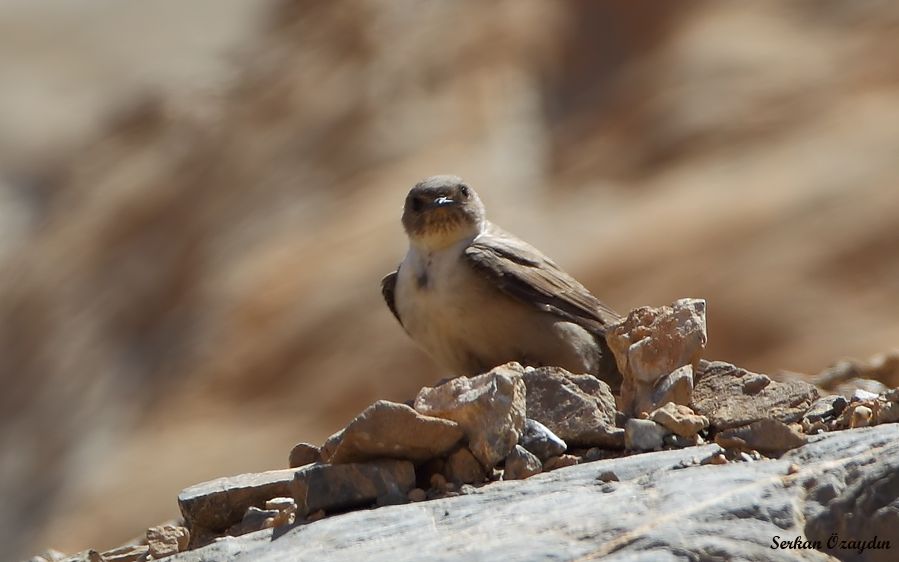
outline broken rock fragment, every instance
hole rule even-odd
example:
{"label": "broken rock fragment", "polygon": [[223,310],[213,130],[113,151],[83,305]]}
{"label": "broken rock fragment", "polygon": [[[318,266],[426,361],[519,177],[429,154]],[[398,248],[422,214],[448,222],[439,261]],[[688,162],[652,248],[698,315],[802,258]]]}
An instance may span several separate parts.
{"label": "broken rock fragment", "polygon": [[321,456],[319,448],[317,446],[307,443],[298,443],[291,451],[289,455],[289,467],[294,468],[321,461]]}
{"label": "broken rock fragment", "polygon": [[175,525],[161,525],[147,529],[146,537],[150,555],[157,559],[172,555],[187,549],[190,541],[190,535],[187,528]]}
{"label": "broken rock fragment", "polygon": [[744,427],[727,429],[716,435],[715,442],[723,448],[745,450],[756,450],[766,454],[779,456],[785,452],[803,445],[807,442],[807,437],[779,420],[773,419],[762,419]]}
{"label": "broken rock fragment", "polygon": [[478,461],[467,447],[459,447],[446,458],[444,469],[446,478],[450,481],[459,485],[480,483],[486,480],[487,476],[484,469]]}
{"label": "broken rock fragment", "polygon": [[333,465],[325,464],[308,465],[296,470],[291,486],[290,494],[296,500],[298,513],[304,516],[319,510],[330,512],[369,505],[384,498],[405,497],[415,486],[415,474],[413,464],[408,460],[384,460]]}
{"label": "broken rock fragment", "polygon": [[649,419],[663,426],[673,433],[682,437],[693,437],[701,431],[709,426],[709,420],[704,416],[695,414],[689,407],[670,402],[652,412]]}
{"label": "broken rock fragment", "polygon": [[524,428],[525,412],[525,385],[521,376],[523,369],[517,362],[495,367],[488,373],[469,378],[461,377],[448,381],[440,386],[422,388],[414,402],[415,410],[424,415],[453,421],[457,423],[468,439],[468,447],[485,469],[491,469],[514,448]]}
{"label": "broken rock fragment", "polygon": [[323,459],[333,464],[351,463],[384,458],[404,459],[416,462],[422,462],[446,454],[461,440],[464,434],[458,423],[450,420],[420,414],[407,405],[381,400],[371,405],[354,419],[345,429],[331,437],[322,448]]}
{"label": "broken rock fragment", "polygon": [[139,545],[129,544],[106,551],[101,554],[101,557],[104,562],[141,562],[147,559],[148,548],[147,545]]}
{"label": "broken rock fragment", "polygon": [[647,451],[660,450],[664,444],[664,438],[672,433],[669,429],[651,420],[633,418],[628,420],[625,426],[625,445],[627,450]]}
{"label": "broken rock fragment", "polygon": [[528,418],[525,422],[524,430],[519,439],[519,444],[542,461],[544,461],[550,457],[563,454],[567,448],[567,444],[544,425],[538,421]]}
{"label": "broken rock fragment", "polygon": [[512,451],[506,458],[503,476],[503,480],[518,480],[525,479],[541,472],[542,466],[540,459],[520,445],[516,445]]}
{"label": "broken rock fragment", "polygon": [[787,423],[798,422],[820,394],[812,384],[797,380],[777,382],[764,375],[754,373],[724,362],[704,362],[696,377],[691,407],[695,413],[705,416],[709,419],[710,427],[717,431],[729,428],[744,426],[763,419],[772,418]]}
{"label": "broken rock fragment", "polygon": [[527,389],[527,417],[541,423],[569,446],[586,447],[599,446],[609,448],[623,448],[623,430],[615,425],[617,413],[614,397],[606,383],[590,375],[574,375],[558,367],[543,367],[527,371],[522,376]]}

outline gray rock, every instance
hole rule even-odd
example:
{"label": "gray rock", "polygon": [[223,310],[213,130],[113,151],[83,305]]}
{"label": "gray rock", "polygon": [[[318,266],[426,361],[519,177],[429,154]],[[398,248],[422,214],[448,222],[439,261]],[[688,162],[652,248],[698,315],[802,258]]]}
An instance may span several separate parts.
{"label": "gray rock", "polygon": [[824,420],[830,418],[834,418],[842,413],[848,403],[846,399],[839,395],[829,395],[818,398],[803,415],[803,423],[808,424]]}
{"label": "gray rock", "polygon": [[308,465],[297,470],[291,485],[291,495],[296,500],[298,513],[304,515],[321,510],[328,512],[369,505],[375,502],[396,497],[405,500],[409,491],[415,487],[415,472],[411,462],[399,460],[382,460],[363,463],[354,463],[334,465],[322,464]]}
{"label": "gray rock", "polygon": [[582,447],[600,446],[610,448],[623,448],[623,431],[615,425],[617,412],[614,398],[608,385],[591,375],[574,375],[558,367],[543,367],[524,372],[523,379],[527,389],[527,417],[540,422],[568,445]]}
{"label": "gray rock", "polygon": [[325,461],[334,464],[352,463],[384,458],[402,459],[419,463],[444,455],[454,447],[463,437],[463,431],[455,421],[420,414],[407,405],[380,400],[365,409],[347,427],[330,438],[322,448],[322,456]]}
{"label": "gray rock", "polygon": [[693,411],[708,418],[712,429],[717,431],[733,427],[740,427],[765,418],[774,418],[786,423],[798,422],[818,397],[818,391],[814,386],[799,380],[776,382],[764,375],[757,374],[724,362],[703,362],[701,369],[697,372],[691,407]]}
{"label": "gray rock", "polygon": [[503,480],[519,480],[528,478],[541,472],[543,467],[539,458],[521,446],[517,445],[505,460],[505,467],[503,475]]}
{"label": "gray rock", "polygon": [[451,420],[458,423],[468,439],[468,447],[485,469],[491,469],[510,452],[517,442],[524,428],[525,412],[525,385],[520,376],[524,369],[517,362],[496,367],[486,374],[470,378],[464,377],[455,378],[437,387],[428,387],[421,389],[414,402],[415,410],[424,415]]}
{"label": "gray rock", "polygon": [[289,467],[294,468],[322,461],[320,450],[317,446],[307,443],[299,443],[292,449],[289,455]]}
{"label": "gray rock", "polygon": [[627,450],[647,451],[660,450],[664,443],[663,438],[672,432],[665,427],[651,420],[646,420],[633,418],[628,420],[625,426],[625,446]]}
{"label": "gray rock", "polygon": [[178,504],[187,526],[193,534],[196,527],[217,532],[225,530],[242,519],[249,507],[263,507],[266,501],[274,497],[291,496],[291,488],[295,475],[299,469],[285,469],[258,473],[253,473],[221,478],[192,486],[182,491],[178,497]]}
{"label": "gray rock", "polygon": [[78,553],[69,557],[64,558],[63,562],[105,562],[102,556],[97,550],[89,549]]}
{"label": "gray rock", "polygon": [[[832,532],[844,538],[891,540],[892,550],[865,550],[866,560],[894,560],[899,540],[896,499],[899,474],[899,425],[826,433],[779,459],[711,465],[690,464],[719,450],[717,445],[636,455],[588,463],[518,481],[499,482],[456,497],[373,510],[348,513],[284,531],[265,530],[176,555],[171,562],[234,560],[269,562],[288,560],[324,562],[365,560],[370,562],[484,560],[532,561],[537,560],[752,560],[757,561],[832,560],[821,551],[772,548],[772,540],[791,540],[800,535],[825,543]],[[851,549],[837,549],[833,554],[844,559],[860,556]],[[603,482],[596,477],[612,470],[619,482]]]}
{"label": "gray rock", "polygon": [[141,562],[147,559],[148,549],[148,545],[139,545],[131,544],[104,551],[101,555],[103,562]]}
{"label": "gray rock", "polygon": [[525,422],[524,430],[519,439],[519,444],[542,461],[544,461],[550,457],[563,454],[567,449],[567,444],[544,425],[538,421],[528,418]]}

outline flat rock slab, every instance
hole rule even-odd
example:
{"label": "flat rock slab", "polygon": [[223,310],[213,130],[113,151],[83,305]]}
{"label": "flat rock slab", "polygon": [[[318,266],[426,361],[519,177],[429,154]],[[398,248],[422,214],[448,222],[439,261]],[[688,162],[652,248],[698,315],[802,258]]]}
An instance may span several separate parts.
{"label": "flat rock slab", "polygon": [[402,459],[417,462],[423,462],[446,454],[465,436],[458,424],[450,420],[422,415],[408,405],[379,400],[360,413],[345,429],[328,439],[321,451],[324,460],[333,464],[351,463],[384,458]]}
{"label": "flat rock slab", "polygon": [[406,497],[408,493],[415,485],[414,465],[410,461],[394,460],[381,460],[362,463],[355,463],[335,465],[321,464],[308,465],[296,471],[291,490],[293,497],[296,501],[298,512],[303,515],[320,510],[331,511],[365,506],[379,500],[392,500]]}
{"label": "flat rock slab", "polygon": [[695,413],[706,416],[712,429],[716,431],[746,425],[765,418],[773,418],[786,423],[798,422],[819,396],[817,389],[811,384],[797,380],[777,382],[764,375],[751,372],[728,363],[717,361],[705,362],[696,374],[691,407]]}
{"label": "flat rock slab", "polygon": [[[893,521],[899,508],[896,488],[899,471],[899,424],[824,434],[777,460],[732,463],[718,466],[689,464],[720,449],[713,445],[586,463],[534,476],[526,480],[496,483],[457,497],[339,515],[310,524],[260,532],[226,540],[167,559],[180,562],[227,560],[268,562],[294,560],[326,561],[487,560],[522,561],[547,560],[731,560],[832,560],[829,556],[815,549],[771,548],[775,540],[791,541],[800,536],[825,542],[832,532],[838,532],[840,541],[868,540],[867,532],[875,530],[880,541],[891,540],[891,550],[865,550],[866,560],[895,560],[899,549],[899,526]],[[832,553],[843,558],[859,557],[854,550],[836,548]],[[853,512],[851,524],[846,522],[845,512]],[[619,481],[608,478],[610,470]]]}
{"label": "flat rock slab", "polygon": [[178,504],[189,529],[197,527],[215,531],[222,531],[241,520],[249,507],[263,507],[270,498],[291,495],[291,488],[297,469],[285,469],[258,473],[253,473],[221,478],[188,487],[178,495]]}

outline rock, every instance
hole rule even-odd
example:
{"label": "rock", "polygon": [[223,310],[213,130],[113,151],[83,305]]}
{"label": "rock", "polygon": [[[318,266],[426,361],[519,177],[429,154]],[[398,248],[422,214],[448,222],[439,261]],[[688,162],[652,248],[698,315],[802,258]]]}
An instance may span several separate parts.
{"label": "rock", "polygon": [[89,549],[78,553],[69,557],[64,558],[64,562],[105,562],[102,556],[97,550]]}
{"label": "rock", "polygon": [[849,397],[849,402],[856,402],[870,400],[874,400],[878,398],[882,394],[890,390],[884,386],[879,392],[873,392],[860,388],[854,389]]}
{"label": "rock", "polygon": [[776,419],[762,419],[745,427],[733,428],[722,431],[716,435],[715,442],[723,448],[732,448],[742,450],[756,450],[766,454],[780,455],[787,451],[804,445],[807,440],[805,436]]}
{"label": "rock", "polygon": [[655,308],[646,306],[635,309],[624,319],[608,328],[606,340],[615,357],[617,364],[625,382],[638,383],[652,387],[657,380],[682,366],[695,364],[699,359],[707,341],[705,317],[705,301],[701,299],[680,299],[671,305]]}
{"label": "rock", "polygon": [[567,444],[544,425],[538,421],[528,418],[525,422],[524,430],[519,439],[519,444],[542,461],[547,459],[552,456],[557,456],[563,454],[567,448]]}
{"label": "rock", "polygon": [[669,402],[662,407],[652,412],[649,419],[663,426],[678,436],[689,438],[694,436],[704,429],[708,427],[709,423],[708,419],[704,416],[695,414],[689,407]]}
{"label": "rock", "polygon": [[189,487],[182,491],[178,497],[178,504],[187,526],[193,534],[195,526],[217,532],[224,531],[241,520],[249,507],[262,507],[270,499],[276,497],[289,496],[296,473],[308,467],[246,474],[221,478]]}
{"label": "rock", "polygon": [[485,481],[487,476],[483,467],[467,447],[460,447],[454,451],[447,457],[444,468],[446,478],[458,485],[480,483]]}
{"label": "rock", "polygon": [[309,514],[306,518],[306,522],[314,522],[325,518],[326,514],[325,510],[321,509],[316,511]]}
{"label": "rock", "polygon": [[321,454],[319,449],[317,446],[307,443],[298,443],[291,451],[289,455],[289,468],[295,468],[321,461]]}
{"label": "rock", "polygon": [[651,387],[643,385],[636,385],[630,384],[623,387],[621,397],[619,401],[624,411],[630,415],[634,415],[644,412],[650,412],[665,404],[670,402],[681,405],[686,405],[691,402],[694,382],[694,373],[692,365],[685,365],[662,377]]}
{"label": "rock", "polygon": [[558,367],[542,367],[524,372],[523,379],[527,389],[527,417],[542,424],[569,446],[623,448],[623,431],[615,425],[617,412],[614,398],[607,384],[590,375],[573,375]]}
{"label": "rock", "polygon": [[407,495],[408,499],[412,502],[419,502],[427,500],[427,493],[424,489],[420,488],[413,488]]}
{"label": "rock", "polygon": [[439,386],[422,388],[415,400],[415,410],[424,415],[451,420],[458,423],[468,439],[468,447],[485,469],[490,469],[506,456],[516,445],[524,427],[525,413],[525,385],[521,376],[523,369],[517,362],[495,367],[489,372],[472,378],[460,377],[449,381]]}
{"label": "rock", "polygon": [[803,415],[803,424],[810,424],[830,418],[834,418],[842,413],[848,403],[846,399],[839,395],[830,395],[818,398]]}
{"label": "rock", "polygon": [[422,415],[407,405],[380,400],[368,407],[351,422],[345,429],[331,437],[321,449],[324,461],[334,464],[352,463],[384,458],[403,459],[418,463],[444,455],[462,439],[463,431],[455,421]]}
{"label": "rock", "polygon": [[877,423],[892,423],[899,422],[899,402],[891,402],[886,403],[878,412]]}
{"label": "rock", "polygon": [[275,509],[262,509],[255,507],[249,507],[241,521],[228,529],[227,534],[233,536],[239,536],[248,533],[278,526],[274,523],[281,513]]}
{"label": "rock", "polygon": [[695,446],[699,444],[700,440],[698,435],[687,437],[675,434],[668,434],[663,439],[663,445],[667,447],[680,448]]}
{"label": "rock", "polygon": [[149,550],[149,554],[156,559],[159,559],[183,551],[187,549],[190,541],[190,534],[187,528],[181,526],[171,525],[161,525],[155,527],[149,528],[146,533],[146,539]]}
{"label": "rock", "polygon": [[551,457],[544,463],[543,468],[544,472],[549,472],[558,469],[576,465],[579,464],[579,458],[573,455],[564,454],[557,456]]}
{"label": "rock", "polygon": [[860,388],[880,394],[884,388],[890,388],[899,387],[899,349],[890,352],[878,354],[872,357],[868,361],[850,360],[842,360],[829,367],[813,377],[810,381],[818,386],[840,394],[850,395],[855,388]]}
{"label": "rock", "polygon": [[505,467],[503,477],[504,480],[522,480],[541,472],[543,467],[539,458],[520,445],[516,445],[512,452],[505,458]]}
{"label": "rock", "polygon": [[850,428],[866,427],[870,425],[873,414],[872,409],[864,405],[859,405],[853,408],[850,423]]}
{"label": "rock", "polygon": [[148,545],[136,545],[132,544],[123,546],[103,552],[101,555],[103,562],[139,562],[146,560],[146,556],[148,552]]}
{"label": "rock", "polygon": [[67,557],[63,552],[50,548],[35,556],[31,558],[28,562],[58,562],[63,560]]}
{"label": "rock", "polygon": [[[827,556],[815,550],[772,549],[772,540],[790,540],[799,535],[825,544],[832,533],[845,540],[892,540],[892,550],[865,550],[866,558],[892,561],[899,543],[895,489],[899,488],[899,425],[886,425],[870,428],[827,433],[777,459],[728,463],[718,466],[692,464],[693,459],[707,457],[720,448],[716,445],[636,455],[574,466],[559,472],[537,475],[523,481],[479,488],[477,493],[384,509],[357,511],[278,535],[268,530],[221,542],[178,555],[178,562],[243,559],[258,562],[271,562],[306,557],[322,562],[436,560],[586,560],[663,560],[683,558],[731,560],[828,560]],[[832,551],[839,559],[860,558],[853,548]],[[604,472],[613,471],[619,480],[611,484],[596,480]]]}
{"label": "rock", "polygon": [[415,472],[411,462],[399,460],[382,460],[363,463],[354,463],[333,465],[323,464],[308,465],[296,470],[291,486],[291,495],[296,500],[298,513],[304,515],[323,509],[327,511],[336,511],[369,505],[381,498],[392,496],[406,496],[415,485]]}
{"label": "rock", "polygon": [[665,436],[671,433],[669,429],[653,421],[633,418],[628,420],[625,426],[625,447],[629,450],[647,451],[660,450],[664,444],[663,440]]}
{"label": "rock", "polygon": [[607,482],[617,482],[621,480],[614,471],[609,470],[605,470],[599,474],[596,478],[598,481]]}
{"label": "rock", "polygon": [[776,382],[763,375],[757,374],[724,362],[703,362],[702,368],[697,373],[693,394],[693,400],[690,406],[695,413],[706,416],[709,420],[711,428],[717,431],[724,429],[743,426],[762,419],[773,418],[789,424],[798,421],[818,397],[818,391],[813,385],[797,380],[785,382]]}

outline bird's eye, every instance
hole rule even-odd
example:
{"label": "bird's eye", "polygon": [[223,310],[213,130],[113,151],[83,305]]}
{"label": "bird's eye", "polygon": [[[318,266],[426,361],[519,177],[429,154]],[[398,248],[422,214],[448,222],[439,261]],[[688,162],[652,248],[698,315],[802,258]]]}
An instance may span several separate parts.
{"label": "bird's eye", "polygon": [[424,201],[418,197],[414,197],[411,202],[411,207],[414,212],[419,212],[423,209],[424,205]]}
{"label": "bird's eye", "polygon": [[468,187],[464,185],[463,185],[461,186],[460,187],[460,192],[465,198],[469,197],[470,193],[470,191]]}

